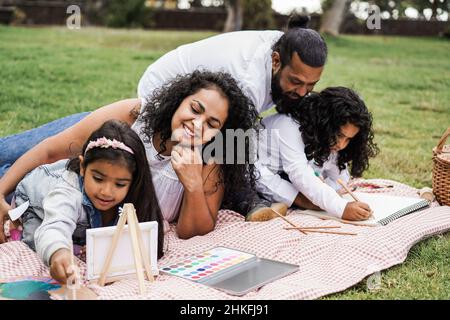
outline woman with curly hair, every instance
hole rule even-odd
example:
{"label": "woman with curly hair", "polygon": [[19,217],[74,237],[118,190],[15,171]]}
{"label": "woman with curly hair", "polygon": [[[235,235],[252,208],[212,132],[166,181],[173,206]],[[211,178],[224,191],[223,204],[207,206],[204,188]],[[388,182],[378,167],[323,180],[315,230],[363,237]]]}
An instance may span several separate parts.
{"label": "woman with curly hair", "polygon": [[203,161],[202,150],[221,133],[225,141],[223,151],[225,157],[231,150],[236,157],[240,156],[235,146],[230,150],[225,131],[240,129],[244,132],[257,127],[257,113],[253,104],[242,92],[235,79],[227,73],[203,71],[196,71],[192,73],[177,77],[144,99],[126,99],[101,108],[99,112],[90,114],[80,122],[62,132],[43,141],[24,155],[10,168],[7,183],[12,190],[26,173],[40,165],[71,157],[78,152],[89,135],[106,121],[112,119],[125,121],[136,131],[144,143],[157,198],[165,221],[170,222],[177,221],[177,233],[180,238],[187,238],[208,233],[214,229],[219,208],[234,205],[231,189],[239,191],[255,186],[254,166],[251,162],[249,143],[246,139],[245,158],[241,165],[229,161],[225,164],[215,161]]}
{"label": "woman with curly hair", "polygon": [[[351,202],[340,197],[336,191],[341,192],[337,179],[348,181],[351,175],[359,178],[369,165],[369,158],[377,155],[378,149],[373,140],[372,117],[363,101],[353,90],[342,87],[330,87],[318,93],[312,93],[306,97],[294,108],[290,106],[277,106],[278,113],[262,120],[266,130],[260,136],[259,153],[260,159],[256,166],[262,173],[257,185],[258,192],[265,198],[304,208],[319,210],[323,209],[333,216],[347,220],[366,220],[370,215],[370,209],[367,204],[360,202]],[[254,221],[263,220],[260,215],[247,215],[247,220]],[[278,185],[277,189],[268,186]],[[272,216],[264,215],[266,220]]]}

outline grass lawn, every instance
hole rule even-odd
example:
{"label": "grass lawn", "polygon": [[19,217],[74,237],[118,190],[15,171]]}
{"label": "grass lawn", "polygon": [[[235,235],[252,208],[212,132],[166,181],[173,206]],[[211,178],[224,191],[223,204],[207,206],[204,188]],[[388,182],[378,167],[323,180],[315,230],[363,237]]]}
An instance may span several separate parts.
{"label": "grass lawn", "polygon": [[[117,100],[136,96],[137,84],[146,67],[167,51],[179,45],[208,37],[214,33],[202,32],[119,30],[90,28],[74,31],[63,28],[15,28],[0,26],[0,137],[32,128],[63,116],[93,109]],[[374,117],[376,141],[381,149],[380,155],[371,162],[370,170],[365,174],[365,178],[384,178],[396,180],[416,187],[431,186],[431,151],[444,131],[450,124],[450,41],[436,38],[342,36],[336,39],[326,39],[329,46],[329,61],[317,89],[334,85],[351,86],[362,95]],[[405,263],[382,272],[381,290],[368,291],[365,281],[339,294],[331,295],[326,299],[450,299],[450,232],[421,242],[412,248]]]}

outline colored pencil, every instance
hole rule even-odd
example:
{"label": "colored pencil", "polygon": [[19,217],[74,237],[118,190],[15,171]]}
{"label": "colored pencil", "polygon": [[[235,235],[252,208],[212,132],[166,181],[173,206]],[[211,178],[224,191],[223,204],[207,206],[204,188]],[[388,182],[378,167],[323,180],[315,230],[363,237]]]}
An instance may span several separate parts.
{"label": "colored pencil", "polygon": [[[312,230],[304,230],[305,232],[320,233],[330,234],[343,235],[351,235],[355,236],[358,234],[354,233],[338,232],[330,231]],[[300,229],[297,227],[286,227],[283,229],[289,230]]]}
{"label": "colored pencil", "polygon": [[[341,179],[337,179],[337,181],[349,194],[355,201],[360,202],[361,202],[355,195],[346,185]],[[372,218],[373,216],[373,212],[374,211],[370,210],[370,214],[369,218]]]}

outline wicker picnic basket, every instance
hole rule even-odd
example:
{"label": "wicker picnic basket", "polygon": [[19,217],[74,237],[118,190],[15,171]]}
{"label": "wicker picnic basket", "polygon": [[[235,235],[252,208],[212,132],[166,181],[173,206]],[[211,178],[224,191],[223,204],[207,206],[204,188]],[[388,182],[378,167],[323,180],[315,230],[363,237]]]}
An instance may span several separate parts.
{"label": "wicker picnic basket", "polygon": [[440,205],[445,205],[450,206],[450,145],[444,145],[446,141],[450,134],[450,126],[441,138],[437,146],[433,150],[433,170],[432,181],[433,193],[435,194],[436,198]]}

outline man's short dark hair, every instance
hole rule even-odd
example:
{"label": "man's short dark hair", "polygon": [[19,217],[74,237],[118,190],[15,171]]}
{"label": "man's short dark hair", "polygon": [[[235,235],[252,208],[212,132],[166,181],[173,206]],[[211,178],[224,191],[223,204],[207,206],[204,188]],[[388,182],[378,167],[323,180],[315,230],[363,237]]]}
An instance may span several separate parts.
{"label": "man's short dark hair", "polygon": [[327,54],[327,46],[324,39],[322,37],[317,31],[306,28],[310,17],[298,15],[292,15],[288,22],[288,29],[274,45],[273,44],[272,50],[278,52],[280,56],[282,67],[289,64],[292,58],[293,53],[296,52],[303,63],[311,67],[321,67],[325,65]]}

